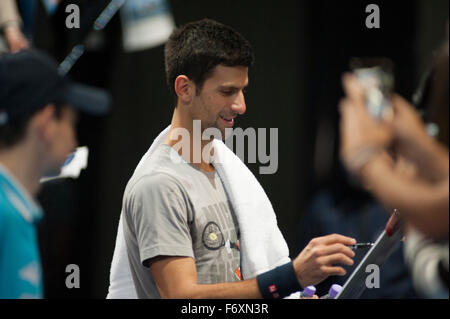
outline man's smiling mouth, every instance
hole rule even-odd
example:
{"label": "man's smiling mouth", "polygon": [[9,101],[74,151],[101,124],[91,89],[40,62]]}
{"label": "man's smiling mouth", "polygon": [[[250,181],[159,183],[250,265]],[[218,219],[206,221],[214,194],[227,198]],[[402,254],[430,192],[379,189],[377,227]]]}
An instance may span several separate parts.
{"label": "man's smiling mouth", "polygon": [[234,122],[235,115],[234,117],[232,116],[228,117],[220,116],[221,119],[229,126],[233,126]]}

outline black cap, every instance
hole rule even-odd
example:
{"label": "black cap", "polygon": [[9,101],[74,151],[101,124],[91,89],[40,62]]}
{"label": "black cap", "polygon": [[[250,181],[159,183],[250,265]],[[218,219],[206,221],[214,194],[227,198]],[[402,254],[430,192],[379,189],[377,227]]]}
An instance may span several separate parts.
{"label": "black cap", "polygon": [[0,126],[1,126],[28,115],[50,103],[58,101],[64,102],[81,111],[93,115],[103,115],[109,110],[111,102],[111,97],[106,91],[83,85],[73,82],[59,71],[57,63],[51,57],[37,50],[27,50],[12,54],[8,54],[0,55]]}

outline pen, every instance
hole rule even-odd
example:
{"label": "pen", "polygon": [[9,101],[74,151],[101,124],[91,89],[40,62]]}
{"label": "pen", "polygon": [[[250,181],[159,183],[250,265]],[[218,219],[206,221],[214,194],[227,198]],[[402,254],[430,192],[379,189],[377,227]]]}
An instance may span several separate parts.
{"label": "pen", "polygon": [[370,248],[375,244],[373,243],[357,243],[354,245],[347,246],[349,247],[353,250],[360,249],[366,249]]}

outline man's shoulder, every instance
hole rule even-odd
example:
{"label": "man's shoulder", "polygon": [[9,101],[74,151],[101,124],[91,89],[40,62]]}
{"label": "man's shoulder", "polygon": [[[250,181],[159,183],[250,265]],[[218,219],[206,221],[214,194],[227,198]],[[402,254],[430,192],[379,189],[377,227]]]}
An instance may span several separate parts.
{"label": "man's shoulder", "polygon": [[141,191],[146,192],[156,190],[165,190],[179,188],[182,184],[177,177],[173,175],[166,172],[154,171],[147,174],[138,175],[133,177],[129,182],[126,190],[126,194],[135,194],[141,192]]}
{"label": "man's shoulder", "polygon": [[135,176],[143,175],[155,172],[163,172],[169,175],[183,175],[188,165],[181,157],[178,153],[169,146],[165,144],[160,144],[156,149],[150,156],[144,156],[137,168],[134,174]]}
{"label": "man's shoulder", "polygon": [[190,169],[188,164],[182,161],[176,153],[175,156],[169,146],[160,145],[153,155],[143,160],[130,179],[127,185],[125,193],[134,192],[143,188],[146,189],[155,189],[179,187],[189,184],[189,173]]}
{"label": "man's shoulder", "polygon": [[143,175],[135,179],[128,184],[123,197],[123,212],[127,215],[133,216],[142,209],[148,212],[155,212],[159,211],[161,207],[169,203],[172,207],[177,204],[181,207],[184,207],[189,201],[189,196],[182,184],[172,176],[161,172],[153,172],[155,173]]}

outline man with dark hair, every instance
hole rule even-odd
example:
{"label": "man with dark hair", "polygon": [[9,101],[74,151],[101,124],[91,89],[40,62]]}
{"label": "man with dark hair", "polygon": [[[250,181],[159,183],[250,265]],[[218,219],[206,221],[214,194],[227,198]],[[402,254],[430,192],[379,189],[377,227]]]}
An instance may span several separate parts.
{"label": "man with dark hair", "polygon": [[109,96],[104,92],[76,84],[59,74],[56,63],[49,57],[37,51],[29,50],[0,56],[0,298],[12,299],[19,298],[43,298],[43,293],[40,260],[35,227],[42,215],[41,209],[34,199],[40,187],[41,176],[57,175],[67,156],[76,148],[75,126],[77,115],[76,109],[95,115],[105,114],[109,106]]}
{"label": "man with dark hair", "polygon": [[[246,267],[254,262],[245,257],[245,252],[257,248],[243,238],[249,234],[244,229],[240,212],[241,208],[230,195],[222,175],[218,174],[216,164],[209,156],[216,152],[214,137],[199,140],[195,132],[199,123],[201,135],[212,128],[223,138],[227,130],[233,127],[236,116],[246,112],[244,89],[248,84],[248,69],[254,60],[250,43],[231,28],[214,21],[206,19],[188,24],[174,31],[165,47],[167,80],[170,88],[177,98],[170,128],[162,143],[149,150],[152,154],[142,159],[125,190],[121,219],[131,273],[138,298],[278,298],[287,296],[309,285],[318,283],[328,276],[345,274],[344,268],[334,265],[340,263],[351,265],[354,253],[347,245],[356,244],[354,239],[338,235],[332,235],[314,239],[292,263],[288,257],[287,247],[276,224],[276,220],[269,202],[272,214],[266,222],[272,228],[266,233],[258,233],[267,255],[271,252],[270,243],[279,240],[281,249],[286,251],[286,256],[270,262],[256,277],[240,271],[242,262],[246,261]],[[117,245],[112,268],[112,278],[119,263],[114,261],[117,254]],[[241,213],[256,214],[264,218],[262,212],[249,211]],[[109,298],[114,298],[114,286],[112,281]],[[122,229],[119,223],[118,244]]]}
{"label": "man with dark hair", "polygon": [[213,70],[217,65],[230,66],[241,66],[248,67],[252,65],[254,60],[252,49],[250,43],[233,29],[224,27],[212,20],[205,19],[200,23],[190,23],[174,31],[170,37],[165,47],[166,78],[170,91],[177,97],[174,86],[175,81],[178,75],[183,74],[187,75],[196,85],[197,93],[201,91],[204,82],[211,74]]}

